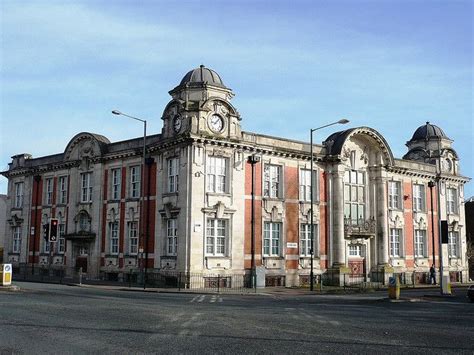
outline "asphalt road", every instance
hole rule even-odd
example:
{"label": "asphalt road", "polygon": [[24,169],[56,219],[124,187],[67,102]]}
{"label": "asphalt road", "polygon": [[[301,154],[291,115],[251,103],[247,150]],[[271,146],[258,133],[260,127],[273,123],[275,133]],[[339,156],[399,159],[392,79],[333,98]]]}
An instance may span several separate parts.
{"label": "asphalt road", "polygon": [[350,353],[354,354],[379,353],[458,353],[474,354],[474,303],[468,303],[462,291],[454,298],[420,297],[432,291],[418,290],[403,292],[404,297],[416,297],[416,302],[405,301],[394,303],[382,299],[386,293],[346,295],[302,295],[280,294],[258,295],[228,295],[149,293],[30,283],[17,283],[22,289],[18,292],[0,292],[0,354],[21,353],[35,354],[43,353],[258,353],[298,354],[303,353]]}

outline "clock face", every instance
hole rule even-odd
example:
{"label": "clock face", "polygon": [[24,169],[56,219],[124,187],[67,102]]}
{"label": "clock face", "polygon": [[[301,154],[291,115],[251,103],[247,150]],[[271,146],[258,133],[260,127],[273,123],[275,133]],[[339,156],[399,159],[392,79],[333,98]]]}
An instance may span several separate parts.
{"label": "clock face", "polygon": [[209,124],[210,129],[215,132],[220,132],[223,130],[224,126],[224,122],[222,117],[216,114],[211,115],[208,122]]}
{"label": "clock face", "polygon": [[180,131],[182,125],[182,121],[180,117],[178,116],[177,115],[174,119],[173,124],[173,128],[176,133]]}

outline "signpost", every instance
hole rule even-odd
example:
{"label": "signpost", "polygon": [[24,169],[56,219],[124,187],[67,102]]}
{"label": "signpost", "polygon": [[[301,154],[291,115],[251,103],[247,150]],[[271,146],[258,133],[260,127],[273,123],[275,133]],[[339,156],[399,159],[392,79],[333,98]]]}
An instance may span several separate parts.
{"label": "signpost", "polygon": [[2,264],[1,267],[1,278],[0,276],[1,282],[1,286],[9,286],[11,285],[12,277],[12,265],[10,264]]}

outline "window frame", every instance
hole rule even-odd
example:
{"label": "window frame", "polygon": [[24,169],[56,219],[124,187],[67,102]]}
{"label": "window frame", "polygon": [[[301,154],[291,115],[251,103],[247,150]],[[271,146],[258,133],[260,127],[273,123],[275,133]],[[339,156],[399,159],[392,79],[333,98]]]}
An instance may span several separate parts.
{"label": "window frame", "polygon": [[450,187],[446,189],[446,208],[447,214],[453,214],[457,215],[458,213],[458,198],[457,193],[458,193],[456,188],[455,188]]}
{"label": "window frame", "polygon": [[119,166],[119,168],[112,168],[111,171],[111,199],[114,200],[119,200],[121,199],[121,195],[122,175],[122,170]]}
{"label": "window frame", "polygon": [[299,200],[302,201],[307,202],[311,201],[311,182],[313,185],[313,200],[318,203],[319,200],[319,171],[314,168],[311,175],[311,169],[303,168],[299,168]]}
{"label": "window frame", "polygon": [[21,226],[14,226],[12,232],[12,253],[20,254],[21,253],[22,235],[21,230]]}
{"label": "window frame", "polygon": [[402,210],[403,205],[402,204],[402,190],[401,192],[402,186],[401,181],[397,181],[393,180],[392,181],[388,181],[388,208],[394,210]]}
{"label": "window frame", "polygon": [[172,157],[167,160],[167,192],[170,193],[177,193],[179,190],[179,157]]}
{"label": "window frame", "polygon": [[[349,220],[352,225],[358,225],[360,220],[365,221],[366,217],[367,182],[366,171],[363,170],[347,169],[344,175],[344,190],[343,194],[344,202],[344,219]],[[363,195],[362,199],[358,198],[362,190]],[[352,218],[355,210],[357,218]],[[358,181],[362,179],[362,184]],[[356,197],[352,198],[355,193]],[[355,182],[353,181],[355,177]]]}
{"label": "window frame", "polygon": [[[403,230],[400,228],[389,228],[389,256],[393,258],[399,258],[403,256]],[[396,248],[398,249],[398,253],[394,253]],[[393,240],[396,238],[398,240]]]}
{"label": "window frame", "polygon": [[[228,250],[229,228],[230,228],[228,219],[218,218],[208,218],[206,222],[205,247],[205,256],[211,256],[226,257]],[[224,235],[218,234],[220,229],[224,231]],[[219,226],[219,222],[223,222],[223,226]],[[223,248],[222,252],[218,251],[218,248]],[[211,235],[208,231],[212,231]],[[212,243],[208,242],[212,239]],[[214,224],[211,226],[208,224]],[[211,247],[212,251],[209,251]],[[221,243],[223,240],[223,244]]]}
{"label": "window frame", "polygon": [[109,236],[110,246],[109,251],[111,255],[118,255],[119,253],[119,223],[116,221],[109,223]]}
{"label": "window frame", "polygon": [[68,177],[67,175],[63,175],[58,177],[58,204],[67,204],[68,181]]}
{"label": "window frame", "polygon": [[93,190],[92,183],[92,172],[84,172],[86,173],[81,173],[81,191],[80,189],[81,195],[81,203],[91,203],[92,201],[92,188]]}
{"label": "window frame", "polygon": [[[300,257],[311,257],[310,249],[311,250],[310,240],[311,242],[311,223],[300,223],[299,236],[299,253]],[[314,245],[313,256],[319,255],[319,225],[316,223],[313,224],[314,238]]]}
{"label": "window frame", "polygon": [[130,173],[130,177],[129,182],[130,183],[129,194],[130,198],[140,198],[141,196],[141,165],[134,165],[129,168]]}
{"label": "window frame", "polygon": [[451,258],[459,258],[460,254],[459,249],[459,232],[457,231],[449,231],[448,234],[448,257]]}
{"label": "window frame", "polygon": [[130,221],[128,222],[127,223],[127,231],[128,247],[128,251],[129,255],[138,255],[139,245],[138,221]]}
{"label": "window frame", "polygon": [[52,177],[45,179],[45,205],[52,205],[53,203],[53,190],[54,182]]}
{"label": "window frame", "polygon": [[15,192],[15,197],[14,208],[21,208],[23,207],[24,191],[24,182],[22,181],[18,182],[16,182],[14,186]]}
{"label": "window frame", "polygon": [[209,155],[206,162],[206,192],[214,193],[219,194],[223,194],[228,193],[229,169],[229,158],[221,156],[217,156]]}
{"label": "window frame", "polygon": [[[281,165],[269,163],[265,163],[263,170],[263,198],[279,199],[283,199],[283,166]],[[274,189],[273,184],[276,184],[276,190]],[[274,180],[276,177],[276,183]],[[267,169],[268,171],[268,177],[267,174]]]}
{"label": "window frame", "polygon": [[62,222],[58,224],[58,239],[57,250],[58,254],[64,254],[65,252],[66,247],[65,238],[65,223]]}
{"label": "window frame", "polygon": [[166,243],[166,255],[169,256],[177,256],[178,236],[177,231],[178,227],[177,218],[171,218],[166,220],[166,234],[167,238]]}
{"label": "window frame", "polygon": [[[264,224],[263,232],[262,255],[265,257],[282,257],[282,240],[283,222],[277,222],[265,221]],[[277,235],[277,238],[274,236]]]}
{"label": "window frame", "polygon": [[413,211],[416,212],[426,212],[426,192],[425,185],[423,184],[415,183],[412,190],[413,198],[412,197]]}
{"label": "window frame", "polygon": [[[426,258],[427,256],[427,231],[424,229],[415,229],[414,232],[414,257],[417,258]],[[422,249],[423,249],[421,255],[420,252],[420,244]],[[420,238],[422,238],[421,240],[420,242]]]}

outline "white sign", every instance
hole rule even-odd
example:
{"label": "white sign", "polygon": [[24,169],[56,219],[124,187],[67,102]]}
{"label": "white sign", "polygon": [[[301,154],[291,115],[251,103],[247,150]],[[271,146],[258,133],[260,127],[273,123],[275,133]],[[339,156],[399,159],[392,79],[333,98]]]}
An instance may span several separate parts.
{"label": "white sign", "polygon": [[287,248],[291,249],[295,249],[298,248],[298,243],[294,242],[287,242]]}
{"label": "white sign", "polygon": [[201,224],[199,223],[195,223],[194,226],[194,232],[196,232],[200,233],[201,231]]}

